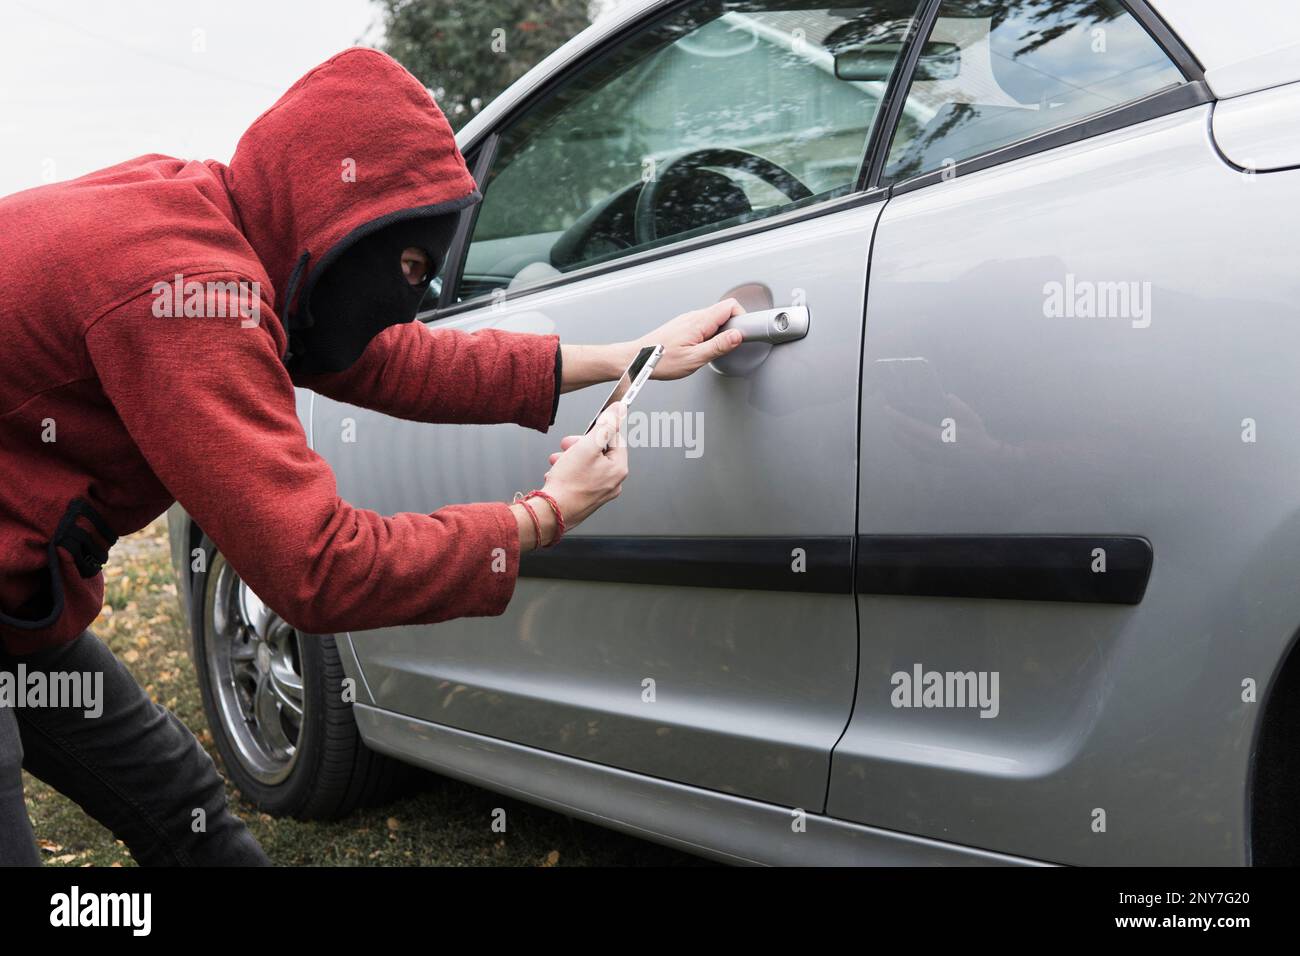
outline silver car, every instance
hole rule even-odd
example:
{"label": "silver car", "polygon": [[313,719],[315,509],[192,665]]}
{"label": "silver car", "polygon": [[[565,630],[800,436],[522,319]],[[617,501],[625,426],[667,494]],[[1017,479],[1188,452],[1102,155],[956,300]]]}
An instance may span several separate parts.
{"label": "silver car", "polygon": [[[301,636],[254,596],[180,508],[171,513],[171,540],[208,714],[227,766],[242,792],[272,813],[332,817],[381,794],[403,764],[414,764],[714,859],[747,863],[1010,864],[1252,864],[1300,860],[1300,654],[1292,652],[1300,613],[1300,244],[1290,210],[1300,209],[1300,10],[1272,0],[880,0],[850,5],[813,0],[647,0],[621,6],[544,61],[477,115],[458,138],[486,198],[470,212],[421,320],[437,328],[554,332],[573,342],[634,339],[672,315],[733,295],[763,316],[737,355],[684,381],[647,385],[628,417],[631,475],[624,494],[556,548],[531,555],[504,616],[347,634]],[[551,432],[406,423],[300,391],[300,418],[348,502],[387,514],[511,496],[536,478],[560,436],[582,430],[600,395],[566,394]]]}

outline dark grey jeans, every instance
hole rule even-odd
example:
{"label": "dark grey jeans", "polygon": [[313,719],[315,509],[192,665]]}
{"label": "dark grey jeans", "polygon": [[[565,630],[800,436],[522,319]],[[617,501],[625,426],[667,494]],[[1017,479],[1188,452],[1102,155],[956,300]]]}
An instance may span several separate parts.
{"label": "dark grey jeans", "polygon": [[229,812],[223,783],[213,763],[190,731],[162,706],[154,703],[110,650],[89,631],[65,646],[18,658],[0,652],[0,670],[17,676],[20,662],[28,674],[102,674],[101,715],[87,716],[85,707],[0,707],[0,865],[39,865],[40,857],[25,807],[20,769],[24,769],[70,798],[122,840],[141,865],[269,865],[269,861],[243,823]]}

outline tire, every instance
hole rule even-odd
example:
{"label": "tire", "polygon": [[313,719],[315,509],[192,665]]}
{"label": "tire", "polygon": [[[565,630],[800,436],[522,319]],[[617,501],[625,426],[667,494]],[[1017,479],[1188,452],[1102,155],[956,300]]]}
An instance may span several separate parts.
{"label": "tire", "polygon": [[398,794],[413,777],[413,768],[366,748],[344,693],[345,676],[337,644],[332,636],[300,634],[266,607],[242,582],[207,536],[201,540],[205,570],[195,572],[191,592],[192,655],[198,676],[203,707],[227,773],[244,798],[272,816],[290,816],[302,820],[338,818],[359,807],[380,804]]}

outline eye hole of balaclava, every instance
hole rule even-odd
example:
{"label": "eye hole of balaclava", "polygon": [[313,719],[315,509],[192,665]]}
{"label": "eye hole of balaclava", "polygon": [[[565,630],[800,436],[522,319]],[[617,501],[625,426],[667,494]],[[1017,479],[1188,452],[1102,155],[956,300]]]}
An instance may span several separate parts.
{"label": "eye hole of balaclava", "polygon": [[[352,242],[322,273],[307,294],[305,321],[296,322],[291,334],[289,367],[294,373],[315,374],[342,371],[359,359],[373,338],[389,326],[413,320],[431,281],[437,273],[451,241],[457,217],[451,214],[427,218],[412,218],[389,224]],[[412,248],[424,251],[430,263],[421,280],[413,284],[407,279],[403,266],[403,253]]]}

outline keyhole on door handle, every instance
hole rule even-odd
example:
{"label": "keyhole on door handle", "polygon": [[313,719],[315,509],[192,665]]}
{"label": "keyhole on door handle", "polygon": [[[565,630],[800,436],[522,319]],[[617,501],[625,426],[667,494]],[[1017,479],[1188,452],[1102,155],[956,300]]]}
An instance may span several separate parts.
{"label": "keyhole on door handle", "polygon": [[744,343],[727,355],[713,361],[710,367],[723,375],[746,375],[764,362],[774,346],[803,338],[807,335],[810,325],[810,312],[806,306],[769,309],[746,313],[731,319],[721,327],[725,330],[739,329],[744,337]]}

